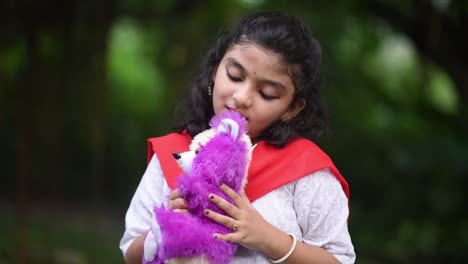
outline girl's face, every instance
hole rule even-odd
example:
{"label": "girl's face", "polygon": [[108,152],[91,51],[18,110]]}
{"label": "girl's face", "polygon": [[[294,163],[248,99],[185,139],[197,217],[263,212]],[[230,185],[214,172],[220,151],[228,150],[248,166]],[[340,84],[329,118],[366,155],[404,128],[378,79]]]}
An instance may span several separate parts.
{"label": "girl's face", "polygon": [[292,104],[295,90],[292,79],[287,72],[287,68],[277,54],[269,52],[254,44],[243,44],[241,45],[236,45],[227,51],[220,63],[214,75],[213,100],[214,114],[220,116],[225,109],[231,109],[240,112],[248,121],[248,129],[250,137],[254,139],[261,135],[263,131],[275,122],[279,120],[287,121],[293,118],[304,108],[304,101],[296,101]]}

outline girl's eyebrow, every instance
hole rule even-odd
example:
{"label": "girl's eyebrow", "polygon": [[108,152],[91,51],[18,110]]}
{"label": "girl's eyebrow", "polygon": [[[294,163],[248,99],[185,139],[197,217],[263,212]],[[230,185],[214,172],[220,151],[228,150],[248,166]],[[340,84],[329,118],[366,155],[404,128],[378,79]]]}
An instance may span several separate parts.
{"label": "girl's eyebrow", "polygon": [[226,60],[228,65],[232,65],[239,69],[242,73],[246,73],[246,69],[235,59],[231,57],[228,57]]}
{"label": "girl's eyebrow", "polygon": [[[230,57],[228,57],[227,59],[226,57],[227,65],[231,65],[237,68],[241,71],[242,74],[244,74],[247,72],[244,66],[240,63],[234,58]],[[287,90],[283,84],[282,83],[267,79],[261,79],[261,81],[273,87],[274,88],[278,88],[284,91],[286,91]]]}

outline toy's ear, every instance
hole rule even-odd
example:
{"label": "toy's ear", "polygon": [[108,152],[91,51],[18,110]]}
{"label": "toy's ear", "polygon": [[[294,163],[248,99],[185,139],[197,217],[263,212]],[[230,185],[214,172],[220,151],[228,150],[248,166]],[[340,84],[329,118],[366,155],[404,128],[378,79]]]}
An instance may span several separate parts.
{"label": "toy's ear", "polygon": [[233,139],[237,139],[239,135],[239,126],[234,120],[229,118],[224,118],[226,119],[222,119],[216,131],[218,134],[222,133],[226,133],[230,135]]}

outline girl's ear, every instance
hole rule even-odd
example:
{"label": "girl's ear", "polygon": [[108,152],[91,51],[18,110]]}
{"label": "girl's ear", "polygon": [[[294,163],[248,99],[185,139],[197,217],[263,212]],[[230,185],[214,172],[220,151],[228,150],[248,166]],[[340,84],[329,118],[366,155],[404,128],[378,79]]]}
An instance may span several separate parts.
{"label": "girl's ear", "polygon": [[287,122],[293,119],[303,110],[306,105],[306,104],[305,100],[301,98],[297,98],[296,100],[295,98],[288,108],[286,112],[282,115],[281,119],[283,122]]}

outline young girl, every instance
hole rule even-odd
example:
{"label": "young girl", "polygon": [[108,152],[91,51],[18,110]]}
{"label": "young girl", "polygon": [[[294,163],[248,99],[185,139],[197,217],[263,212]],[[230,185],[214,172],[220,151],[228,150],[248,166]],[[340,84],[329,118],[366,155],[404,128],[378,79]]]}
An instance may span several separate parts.
{"label": "young girl", "polygon": [[209,128],[209,121],[214,114],[218,116],[226,109],[238,111],[248,120],[248,132],[255,145],[245,193],[239,195],[225,185],[219,186],[236,204],[231,204],[217,195],[209,196],[212,202],[226,212],[227,216],[210,211],[205,212],[207,217],[232,229],[232,234],[212,234],[217,239],[240,244],[232,263],[355,263],[355,254],[347,227],[349,196],[348,185],[327,155],[313,143],[325,127],[325,114],[319,93],[320,77],[321,47],[301,21],[279,12],[264,12],[251,15],[241,20],[228,35],[221,38],[205,59],[201,73],[192,86],[191,95],[187,101],[187,111],[179,131],[162,137],[149,140],[149,164],[132,200],[126,216],[126,229],[120,244],[127,263],[141,263],[143,258],[152,258],[147,252],[154,252],[154,244],[150,240],[158,241],[160,234],[154,220],[153,207],[163,204],[182,213],[188,213],[186,204],[177,189],[173,190],[176,164],[167,157],[175,148],[187,146],[193,136]]}

